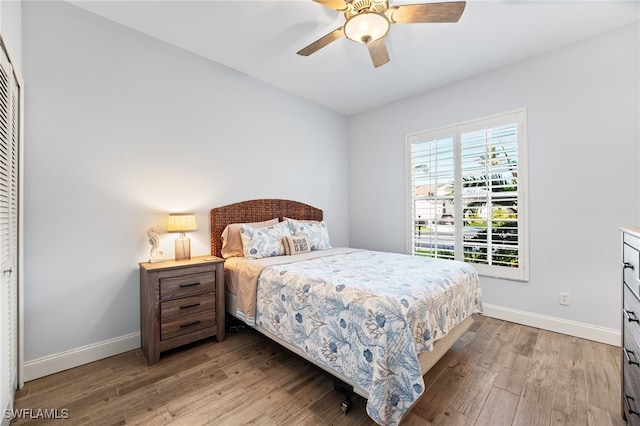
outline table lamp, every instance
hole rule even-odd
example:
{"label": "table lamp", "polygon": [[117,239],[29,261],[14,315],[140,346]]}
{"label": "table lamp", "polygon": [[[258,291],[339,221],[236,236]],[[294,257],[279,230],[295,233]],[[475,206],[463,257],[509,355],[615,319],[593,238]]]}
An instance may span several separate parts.
{"label": "table lamp", "polygon": [[170,213],[167,226],[167,231],[172,233],[176,232],[180,234],[175,242],[175,260],[187,260],[191,258],[190,251],[190,239],[185,236],[185,232],[192,232],[197,230],[196,219],[194,213]]}

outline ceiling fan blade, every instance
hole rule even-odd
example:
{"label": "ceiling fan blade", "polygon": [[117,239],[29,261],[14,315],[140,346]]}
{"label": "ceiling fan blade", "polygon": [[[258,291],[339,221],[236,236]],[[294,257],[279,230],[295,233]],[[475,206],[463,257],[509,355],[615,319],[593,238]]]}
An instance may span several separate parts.
{"label": "ceiling fan blade", "polygon": [[390,60],[388,52],[384,38],[379,39],[368,43],[367,45],[374,67],[376,68],[389,62]]}
{"label": "ceiling fan blade", "polygon": [[387,13],[387,15],[392,23],[453,23],[459,20],[465,8],[466,1],[459,1],[457,2],[449,2],[421,4],[403,5],[391,7]]}
{"label": "ceiling fan blade", "polygon": [[339,28],[324,36],[297,52],[298,55],[304,56],[308,56],[331,43],[332,42],[344,36],[343,26]]}
{"label": "ceiling fan blade", "polygon": [[312,0],[314,1],[332,9],[339,11],[343,11],[347,9],[348,5],[346,1],[342,0]]}

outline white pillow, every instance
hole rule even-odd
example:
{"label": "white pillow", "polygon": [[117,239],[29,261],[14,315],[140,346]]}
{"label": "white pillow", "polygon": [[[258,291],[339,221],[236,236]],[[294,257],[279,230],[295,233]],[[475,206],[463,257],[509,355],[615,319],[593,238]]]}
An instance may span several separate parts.
{"label": "white pillow", "polygon": [[291,234],[288,223],[284,221],[267,227],[257,228],[245,225],[241,225],[240,232],[243,245],[243,253],[246,258],[253,259],[285,255],[286,254],[283,242],[283,238]]}
{"label": "white pillow", "polygon": [[304,235],[308,238],[311,252],[312,251],[327,249],[331,248],[331,245],[327,227],[324,221],[319,222],[317,221],[300,221],[293,219],[287,218],[286,222],[288,222],[292,234],[297,236],[300,235]]}
{"label": "white pillow", "polygon": [[240,257],[244,256],[243,249],[243,245],[240,233],[240,226],[245,225],[257,228],[273,225],[279,222],[278,218],[274,218],[266,221],[241,224],[243,223],[234,223],[226,226],[221,236],[222,240],[221,254],[223,258],[236,257]]}

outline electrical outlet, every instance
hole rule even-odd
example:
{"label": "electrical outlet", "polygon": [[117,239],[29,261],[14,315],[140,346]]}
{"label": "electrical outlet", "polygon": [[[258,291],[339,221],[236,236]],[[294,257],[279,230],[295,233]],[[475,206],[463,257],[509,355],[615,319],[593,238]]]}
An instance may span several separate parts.
{"label": "electrical outlet", "polygon": [[559,303],[562,305],[566,305],[566,306],[570,305],[570,293],[566,292],[561,292],[560,294],[560,298]]}

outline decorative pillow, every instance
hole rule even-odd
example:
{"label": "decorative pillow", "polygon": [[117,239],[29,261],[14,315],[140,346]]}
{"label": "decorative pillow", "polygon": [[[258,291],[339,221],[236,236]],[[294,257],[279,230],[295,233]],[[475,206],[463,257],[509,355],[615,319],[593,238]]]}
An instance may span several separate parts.
{"label": "decorative pillow", "polygon": [[308,239],[306,235],[288,235],[284,237],[283,242],[286,254],[287,255],[293,255],[307,252],[311,251]]}
{"label": "decorative pillow", "polygon": [[300,235],[304,235],[308,238],[311,251],[326,249],[331,248],[331,245],[327,227],[324,221],[319,222],[317,221],[300,221],[293,219],[287,218],[286,222],[288,222],[292,234],[297,236]]}
{"label": "decorative pillow", "polygon": [[256,259],[266,257],[278,256],[286,254],[283,242],[284,237],[291,234],[289,227],[288,222],[281,222],[271,226],[258,228],[245,225],[241,225],[240,232],[243,245],[243,250],[245,258]]}
{"label": "decorative pillow", "polygon": [[240,223],[229,224],[224,230],[222,234],[222,242],[221,253],[223,258],[236,257],[240,257],[244,256],[243,249],[243,245],[240,233],[240,226],[245,225],[257,228],[265,227],[279,223],[278,217],[273,219],[261,222],[247,223],[244,224]]}

